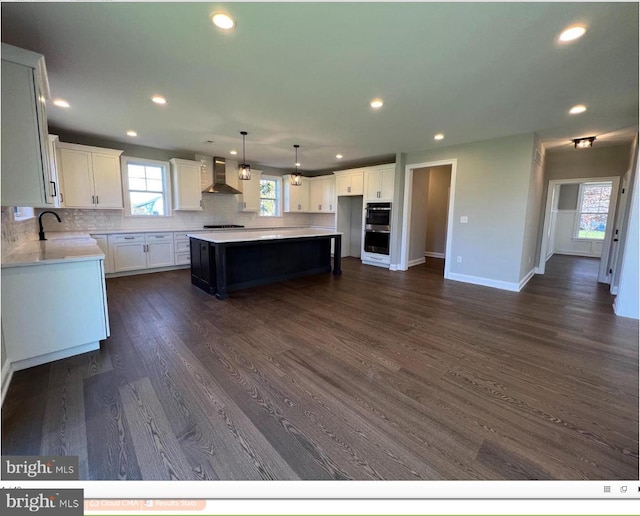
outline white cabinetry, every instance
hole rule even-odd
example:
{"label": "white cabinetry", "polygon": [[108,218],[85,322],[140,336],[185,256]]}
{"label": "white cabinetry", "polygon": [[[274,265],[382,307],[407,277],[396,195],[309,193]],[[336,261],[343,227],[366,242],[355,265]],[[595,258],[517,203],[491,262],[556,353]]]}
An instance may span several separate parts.
{"label": "white cabinetry", "polygon": [[336,196],[354,196],[363,195],[363,187],[364,175],[363,170],[348,170],[344,171],[334,172],[335,176],[335,182]]}
{"label": "white cabinetry", "polygon": [[335,181],[333,176],[320,176],[309,179],[309,211],[313,213],[331,213],[335,212]]}
{"label": "white cabinetry", "polygon": [[365,200],[369,200],[373,201],[377,200],[392,201],[394,192],[395,180],[395,163],[394,164],[386,165],[366,168],[364,174],[364,184]]}
{"label": "white cabinetry", "polygon": [[108,239],[107,235],[96,235],[92,234],[91,237],[96,240],[98,246],[105,255],[104,264],[104,269],[105,273],[113,273],[113,265],[110,252],[109,251]]}
{"label": "white cabinetry", "polygon": [[15,370],[30,367],[99,348],[99,341],[109,336],[109,327],[103,266],[102,259],[2,268],[2,328],[7,357]]}
{"label": "white cabinetry", "polygon": [[55,194],[58,189],[55,179],[51,177],[51,172],[45,103],[49,95],[49,90],[44,59],[41,55],[2,43],[1,49],[2,58],[1,75],[2,120],[1,125],[2,136],[1,141],[1,206],[51,207],[56,205]]}
{"label": "white cabinetry", "polygon": [[303,212],[309,211],[309,182],[307,178],[303,178],[302,184],[295,186],[290,184],[290,175],[283,175],[284,189],[284,212],[288,213]]}
{"label": "white cabinetry", "polygon": [[123,203],[120,160],[119,156],[123,153],[119,150],[98,148],[61,142],[57,144],[60,158],[59,169],[64,207],[69,208],[123,209]]}
{"label": "white cabinetry", "polygon": [[170,160],[172,175],[173,210],[194,211],[202,211],[201,200],[202,200],[201,185],[201,162],[185,160],[175,158]]}
{"label": "white cabinetry", "polygon": [[174,265],[173,232],[159,232],[157,233],[128,233],[109,235],[109,248],[113,261],[113,272],[123,272],[170,266]]}
{"label": "white cabinetry", "polygon": [[260,209],[260,179],[262,172],[258,170],[252,169],[251,172],[251,180],[238,180],[238,188],[242,193],[239,203],[239,211],[244,212],[258,212]]}

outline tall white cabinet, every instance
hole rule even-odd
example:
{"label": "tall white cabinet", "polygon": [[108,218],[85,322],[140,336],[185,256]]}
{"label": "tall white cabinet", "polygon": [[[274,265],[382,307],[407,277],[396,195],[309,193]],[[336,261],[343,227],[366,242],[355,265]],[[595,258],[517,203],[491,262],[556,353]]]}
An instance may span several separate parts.
{"label": "tall white cabinet", "polygon": [[120,160],[121,150],[109,149],[60,142],[57,144],[59,155],[59,170],[64,207],[69,208],[118,209],[123,209],[123,199]]}
{"label": "tall white cabinet", "polygon": [[1,69],[2,126],[1,151],[1,206],[51,207],[56,205],[57,181],[51,174],[51,168],[45,103],[49,95],[49,90],[44,57],[38,54],[3,43],[1,47],[2,64]]}
{"label": "tall white cabinet", "polygon": [[202,211],[201,200],[202,202],[201,182],[202,164],[198,161],[193,161],[174,158],[170,160],[171,165],[172,181],[173,207],[173,211]]}

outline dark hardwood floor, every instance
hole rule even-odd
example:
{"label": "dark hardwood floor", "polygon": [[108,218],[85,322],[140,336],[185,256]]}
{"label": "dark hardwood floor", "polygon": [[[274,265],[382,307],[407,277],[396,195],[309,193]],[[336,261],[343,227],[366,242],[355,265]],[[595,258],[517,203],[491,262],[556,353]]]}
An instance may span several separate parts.
{"label": "dark hardwood floor", "polygon": [[79,455],[82,479],[638,479],[638,321],[614,317],[607,288],[596,283],[597,260],[556,256],[549,261],[547,275],[534,277],[520,294],[444,280],[441,267],[429,263],[400,273],[361,265],[357,259],[344,259],[342,277],[327,274],[236,292],[226,301],[219,301],[191,285],[187,269],[107,280],[112,334],[98,351],[15,373],[2,413],[2,454]]}

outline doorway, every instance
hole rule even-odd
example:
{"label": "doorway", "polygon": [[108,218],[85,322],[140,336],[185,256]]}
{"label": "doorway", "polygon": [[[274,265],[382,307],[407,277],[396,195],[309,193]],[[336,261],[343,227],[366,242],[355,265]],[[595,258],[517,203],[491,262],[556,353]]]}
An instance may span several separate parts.
{"label": "doorway", "polygon": [[444,260],[444,277],[448,278],[450,273],[451,233],[457,159],[406,165],[405,182],[403,224],[401,251],[400,270],[406,270],[410,267],[435,259],[439,261]]}
{"label": "doorway", "polygon": [[539,261],[538,274],[545,274],[546,262],[554,255],[574,256],[598,259],[597,282],[611,283],[609,260],[616,207],[619,191],[619,177],[602,177],[600,178],[585,178],[549,181],[548,191]]}
{"label": "doorway", "polygon": [[336,231],[343,233],[342,240],[342,257],[352,257],[361,258],[363,231],[363,196],[337,196],[336,224]]}

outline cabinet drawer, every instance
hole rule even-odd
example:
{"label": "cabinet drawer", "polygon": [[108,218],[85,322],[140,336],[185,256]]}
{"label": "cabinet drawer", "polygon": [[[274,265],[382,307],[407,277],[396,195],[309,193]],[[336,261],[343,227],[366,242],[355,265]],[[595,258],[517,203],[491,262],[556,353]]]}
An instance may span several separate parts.
{"label": "cabinet drawer", "polygon": [[175,251],[176,253],[185,252],[189,253],[190,251],[190,244],[188,240],[184,241],[180,240],[179,241],[175,241]]}
{"label": "cabinet drawer", "polygon": [[177,252],[175,256],[175,264],[177,265],[190,264],[190,252],[188,251],[186,252]]}
{"label": "cabinet drawer", "polygon": [[141,233],[136,234],[122,234],[112,235],[112,240],[116,243],[136,243],[145,241],[145,235]]}
{"label": "cabinet drawer", "polygon": [[146,242],[167,241],[172,241],[173,239],[173,233],[169,232],[164,232],[166,233],[147,233],[146,236]]}
{"label": "cabinet drawer", "polygon": [[189,237],[186,235],[190,234],[186,232],[174,232],[173,235],[175,241],[184,241],[188,242],[189,241]]}

